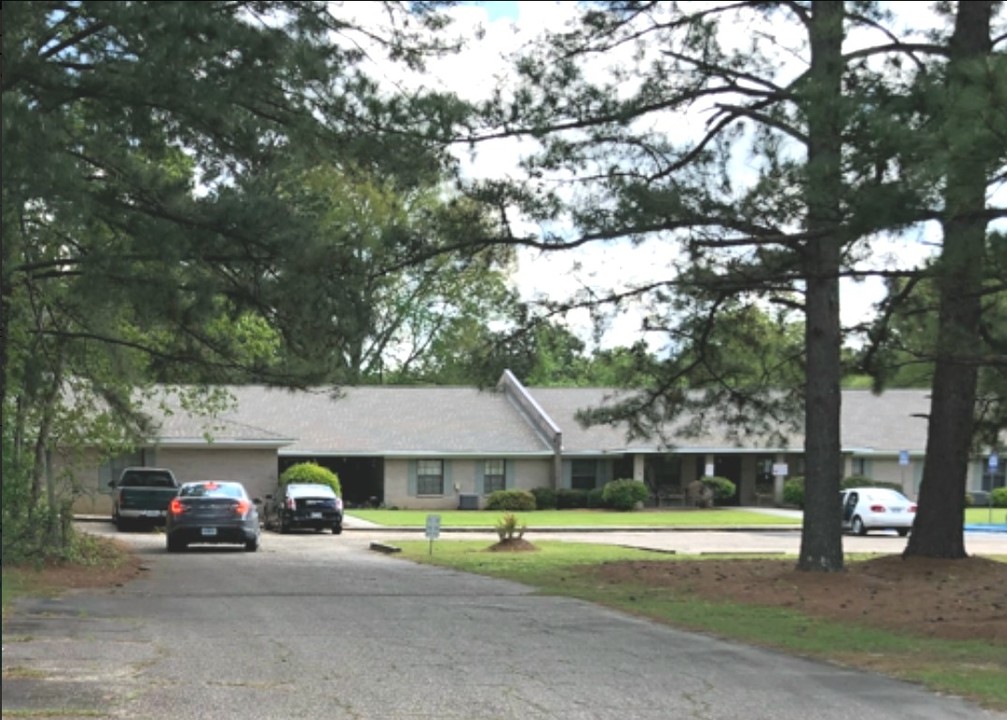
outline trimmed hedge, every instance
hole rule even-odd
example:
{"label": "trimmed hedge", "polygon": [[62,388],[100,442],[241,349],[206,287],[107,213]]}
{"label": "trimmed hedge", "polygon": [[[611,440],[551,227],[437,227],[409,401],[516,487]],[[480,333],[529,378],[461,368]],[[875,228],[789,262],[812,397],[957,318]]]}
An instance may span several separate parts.
{"label": "trimmed hedge", "polygon": [[552,488],[544,487],[535,488],[530,491],[534,496],[536,501],[536,508],[542,510],[553,509],[557,509],[557,497],[556,492]]}
{"label": "trimmed hedge", "polygon": [[[783,503],[793,505],[803,509],[804,505],[804,476],[795,476],[785,481],[783,488]],[[841,490],[859,487],[873,487],[890,489],[900,492],[904,492],[901,484],[878,481],[865,476],[854,475],[841,479],[840,486]]]}
{"label": "trimmed hedge", "polygon": [[1000,487],[992,490],[990,494],[991,503],[994,507],[1001,508],[1007,508],[1007,487]]}
{"label": "trimmed hedge", "polygon": [[900,492],[904,492],[901,484],[878,481],[865,476],[853,475],[842,479],[840,485],[841,490],[859,487],[874,487],[891,489]]}
{"label": "trimmed hedge", "polygon": [[638,503],[642,503],[650,497],[650,491],[644,482],[632,479],[618,479],[605,484],[602,493],[602,498],[606,507],[623,511],[633,510]]}
{"label": "trimmed hedge", "polygon": [[513,489],[511,490],[502,490],[496,491],[490,494],[487,499],[485,509],[493,511],[532,511],[536,509],[536,498],[530,491]]}
{"label": "trimmed hedge", "polygon": [[556,505],[557,509],[579,509],[588,507],[587,500],[587,491],[583,490],[566,488],[562,488],[556,491]]}
{"label": "trimmed hedge", "polygon": [[803,509],[804,503],[804,476],[796,476],[785,480],[783,487],[783,502],[788,505],[793,505]]}
{"label": "trimmed hedge", "polygon": [[723,500],[727,500],[735,496],[737,491],[736,484],[732,481],[726,478],[718,476],[704,476],[699,480],[713,492],[714,501]]}
{"label": "trimmed hedge", "polygon": [[284,486],[291,483],[323,484],[332,487],[336,494],[341,497],[341,485],[338,475],[334,472],[313,462],[306,462],[292,465],[279,476],[279,483]]}

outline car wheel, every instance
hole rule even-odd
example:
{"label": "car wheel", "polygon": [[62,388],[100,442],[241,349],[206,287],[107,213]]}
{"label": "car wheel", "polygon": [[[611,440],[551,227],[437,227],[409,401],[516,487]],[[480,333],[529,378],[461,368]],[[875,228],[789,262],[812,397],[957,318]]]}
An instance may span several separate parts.
{"label": "car wheel", "polygon": [[187,545],[184,541],[179,540],[179,538],[168,535],[166,542],[167,550],[170,552],[178,552],[186,549]]}
{"label": "car wheel", "polygon": [[901,537],[905,537],[909,534],[910,530],[909,528],[901,528],[897,530],[899,536]]}
{"label": "car wheel", "polygon": [[867,534],[867,529],[862,520],[859,516],[853,518],[851,527],[853,534],[862,536]]}
{"label": "car wheel", "polygon": [[289,531],[289,527],[285,519],[281,518],[279,521],[279,532],[282,534],[287,534]]}
{"label": "car wheel", "polygon": [[245,550],[248,552],[254,552],[258,550],[259,546],[259,538],[254,538],[254,539],[246,541],[245,546]]}
{"label": "car wheel", "polygon": [[333,535],[337,535],[341,534],[343,529],[341,524],[335,524],[337,525],[333,525],[331,530]]}
{"label": "car wheel", "polygon": [[123,532],[127,531],[130,527],[129,521],[116,514],[115,519],[115,524],[117,532]]}

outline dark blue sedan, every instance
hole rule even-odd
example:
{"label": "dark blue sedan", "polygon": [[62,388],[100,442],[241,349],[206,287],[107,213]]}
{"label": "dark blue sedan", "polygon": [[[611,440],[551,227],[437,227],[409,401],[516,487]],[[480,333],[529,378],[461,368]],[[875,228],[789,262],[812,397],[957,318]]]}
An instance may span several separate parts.
{"label": "dark blue sedan", "polygon": [[166,519],[166,539],[168,551],[175,552],[186,549],[190,544],[243,544],[247,551],[254,552],[259,548],[260,524],[257,504],[261,501],[251,499],[241,482],[208,481],[184,483],[170,503]]}

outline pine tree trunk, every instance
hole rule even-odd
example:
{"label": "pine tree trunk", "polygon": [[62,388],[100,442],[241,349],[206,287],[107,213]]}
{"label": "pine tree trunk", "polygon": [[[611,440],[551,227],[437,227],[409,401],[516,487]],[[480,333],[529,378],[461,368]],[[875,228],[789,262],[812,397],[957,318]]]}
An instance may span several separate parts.
{"label": "pine tree trunk", "polygon": [[945,107],[945,145],[948,157],[943,249],[936,267],[940,308],[935,368],[925,461],[916,517],[905,555],[948,558],[967,558],[964,542],[965,489],[973,436],[978,373],[974,358],[980,346],[981,299],[979,292],[983,276],[986,222],[982,215],[986,202],[989,152],[982,134],[977,132],[975,111],[985,101],[983,84],[976,82],[986,57],[991,53],[990,27],[993,2],[959,2],[954,33],[951,42]]}
{"label": "pine tree trunk", "polygon": [[841,331],[838,275],[841,263],[842,238],[839,234],[841,188],[841,89],[844,4],[835,2],[813,2],[810,28],[811,52],[810,89],[805,101],[808,119],[807,224],[813,235],[804,249],[806,296],[805,465],[805,507],[798,570],[830,572],[843,570],[841,522],[838,503],[841,470],[840,421],[841,410],[840,369]]}

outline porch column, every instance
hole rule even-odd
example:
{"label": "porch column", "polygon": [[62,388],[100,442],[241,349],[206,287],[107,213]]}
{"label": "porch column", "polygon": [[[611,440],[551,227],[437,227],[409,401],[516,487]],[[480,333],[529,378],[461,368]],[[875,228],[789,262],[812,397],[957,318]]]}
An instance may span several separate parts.
{"label": "porch column", "polygon": [[783,504],[783,487],[786,477],[786,473],[779,475],[776,471],[781,466],[786,467],[786,455],[782,453],[777,453],[774,460],[774,470],[773,474],[774,480],[774,490],[773,494],[775,504]]}
{"label": "porch column", "polygon": [[637,454],[633,456],[633,479],[641,482],[645,480],[645,457],[641,454]]}

